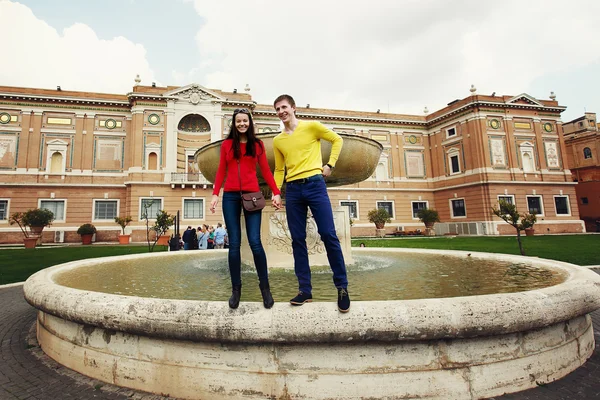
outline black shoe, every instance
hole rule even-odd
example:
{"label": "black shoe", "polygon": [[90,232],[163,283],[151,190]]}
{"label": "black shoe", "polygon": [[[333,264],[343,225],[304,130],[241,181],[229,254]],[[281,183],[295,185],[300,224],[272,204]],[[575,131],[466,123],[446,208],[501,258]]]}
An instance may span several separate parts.
{"label": "black shoe", "polygon": [[274,300],[270,291],[270,287],[268,283],[264,284],[260,283],[259,286],[263,300],[263,304],[265,308],[270,309],[274,304]]}
{"label": "black shoe", "polygon": [[232,288],[232,294],[229,300],[229,307],[233,309],[234,309],[238,308],[241,296],[241,285],[234,285]]}
{"label": "black shoe", "polygon": [[349,311],[350,307],[350,298],[348,292],[346,288],[338,288],[338,310],[343,313],[345,313]]}
{"label": "black shoe", "polygon": [[312,302],[312,294],[299,291],[297,295],[293,298],[290,301],[291,304],[296,306],[303,305],[303,304],[308,302]]}

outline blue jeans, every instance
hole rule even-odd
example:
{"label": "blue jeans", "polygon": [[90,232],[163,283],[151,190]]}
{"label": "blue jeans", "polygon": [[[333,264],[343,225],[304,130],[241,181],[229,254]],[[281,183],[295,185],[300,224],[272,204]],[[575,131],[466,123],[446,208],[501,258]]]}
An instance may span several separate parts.
{"label": "blue jeans", "polygon": [[325,246],[330,266],[333,272],[333,280],[336,288],[348,288],[346,268],[341,247],[335,228],[332,209],[325,182],[322,177],[311,177],[310,181],[302,183],[287,182],[286,187],[286,204],[287,220],[292,240],[292,245],[294,260],[294,266],[299,285],[299,290],[305,293],[312,293],[311,276],[306,238],[307,213],[309,207],[315,220],[321,239]]}
{"label": "blue jeans", "polygon": [[223,198],[222,205],[226,228],[229,239],[228,261],[232,285],[237,286],[242,284],[241,279],[241,255],[240,251],[241,243],[241,213],[244,212],[247,238],[251,249],[260,284],[263,285],[268,284],[268,275],[266,254],[261,242],[260,233],[262,215],[262,211],[248,212],[243,209],[241,202],[241,196],[239,192],[223,192]]}

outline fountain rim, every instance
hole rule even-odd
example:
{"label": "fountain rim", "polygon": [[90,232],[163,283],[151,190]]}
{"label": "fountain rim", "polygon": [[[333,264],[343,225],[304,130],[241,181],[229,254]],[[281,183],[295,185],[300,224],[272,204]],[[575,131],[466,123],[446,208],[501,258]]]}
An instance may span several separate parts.
{"label": "fountain rim", "polygon": [[[524,263],[565,272],[565,281],[554,286],[522,292],[443,298],[378,301],[353,301],[350,313],[344,314],[338,313],[334,302],[318,302],[299,307],[280,302],[269,310],[263,308],[262,303],[242,301],[238,310],[230,310],[226,301],[205,301],[147,298],[86,291],[59,285],[54,282],[53,276],[65,270],[123,259],[173,257],[171,252],[128,255],[74,261],[45,269],[31,276],[24,284],[25,299],[36,309],[63,319],[104,329],[160,338],[199,341],[238,342],[254,343],[297,342],[313,343],[320,342],[389,342],[465,338],[503,334],[539,328],[585,314],[600,308],[600,276],[586,268],[558,261],[494,253],[408,249],[372,248],[363,249],[353,248],[352,252],[411,253],[436,254],[463,257],[470,253],[472,257]],[[204,255],[225,254],[228,250],[217,250]],[[195,251],[190,256],[199,256]]]}

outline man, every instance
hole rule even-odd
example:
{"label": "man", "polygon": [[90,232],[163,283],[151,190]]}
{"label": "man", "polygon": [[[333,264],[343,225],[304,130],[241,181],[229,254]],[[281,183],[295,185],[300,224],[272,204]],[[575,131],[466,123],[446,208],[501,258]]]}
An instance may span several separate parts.
{"label": "man", "polygon": [[[279,188],[283,185],[285,170],[287,221],[291,236],[295,271],[299,285],[299,294],[290,300],[290,304],[298,306],[312,301],[311,273],[306,242],[306,226],[308,207],[310,209],[325,247],[333,274],[333,280],[338,292],[338,308],[340,312],[349,312],[350,300],[347,289],[347,273],[340,243],[336,233],[331,205],[324,179],[332,173],[343,144],[341,137],[318,122],[297,120],[295,113],[296,109],[294,98],[285,94],[278,97],[273,103],[278,116],[284,125],[284,131],[273,139],[275,166],[274,178]],[[330,157],[326,164],[322,166],[321,139],[331,142],[332,146]]]}
{"label": "man", "polygon": [[217,249],[223,249],[224,247],[225,242],[225,238],[227,234],[226,230],[222,227],[222,223],[218,223],[216,230],[214,232],[214,248]]}
{"label": "man", "polygon": [[183,234],[182,239],[184,243],[184,250],[189,250],[193,247],[191,245],[192,235],[193,237],[192,227],[190,226],[188,226],[186,230]]}

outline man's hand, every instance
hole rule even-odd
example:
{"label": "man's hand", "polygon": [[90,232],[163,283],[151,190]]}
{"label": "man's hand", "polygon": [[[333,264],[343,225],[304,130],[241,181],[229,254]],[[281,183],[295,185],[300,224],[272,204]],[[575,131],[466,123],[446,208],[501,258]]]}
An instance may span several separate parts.
{"label": "man's hand", "polygon": [[333,170],[332,169],[329,165],[327,165],[327,164],[323,166],[323,170],[322,174],[325,178],[326,177],[330,176]]}
{"label": "man's hand", "polygon": [[276,209],[280,209],[282,208],[282,204],[281,197],[280,195],[276,195],[272,197],[272,204]]}

